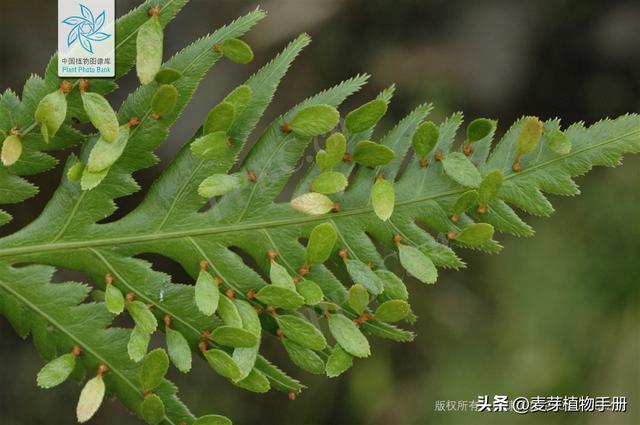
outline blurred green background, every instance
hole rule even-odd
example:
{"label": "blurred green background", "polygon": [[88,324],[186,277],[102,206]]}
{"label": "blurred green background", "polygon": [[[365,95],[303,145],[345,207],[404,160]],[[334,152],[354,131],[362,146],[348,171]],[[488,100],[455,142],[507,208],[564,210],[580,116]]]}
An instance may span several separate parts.
{"label": "blurred green background", "polygon": [[[230,416],[236,424],[583,424],[639,424],[640,373],[640,157],[628,157],[620,170],[598,169],[578,181],[584,193],[576,199],[552,198],[558,212],[548,219],[528,218],[538,233],[527,241],[499,235],[505,251],[496,257],[462,252],[468,268],[459,272],[444,271],[435,287],[410,282],[413,307],[418,316],[416,341],[407,345],[374,340],[372,358],[360,361],[338,380],[311,376],[290,365],[280,346],[266,342],[268,355],[310,387],[293,403],[282,393],[255,395],[242,391],[216,376],[200,361],[187,377],[172,371],[170,376],[180,385],[182,398],[199,414],[214,412]],[[223,63],[214,68],[160,153],[165,164],[200,124],[209,109],[302,30],[310,33],[314,41],[294,64],[266,118],[272,118],[306,96],[362,71],[373,73],[369,86],[346,107],[362,102],[395,81],[398,91],[383,127],[388,127],[417,104],[429,99],[436,104],[435,120],[460,109],[469,117],[484,116],[499,119],[502,131],[515,119],[524,114],[591,123],[601,118],[640,111],[640,2],[580,0],[567,1],[323,0],[266,0],[260,4],[270,15],[249,37],[257,58],[249,67]],[[19,339],[6,321],[0,317],[0,424],[72,424],[79,387],[71,381],[49,392],[36,388],[35,375],[42,364],[32,344]],[[0,0],[0,89],[19,89],[31,72],[42,72],[56,46],[56,1]],[[480,394],[517,396],[556,395],[626,396],[630,403],[627,414],[498,414],[434,411],[437,400],[475,400]],[[241,0],[193,0],[166,32],[167,51],[173,53],[191,40],[258,6],[256,2]],[[32,221],[59,181],[59,169],[37,178],[43,192],[33,201],[14,209],[19,214],[12,228],[2,229],[3,234]],[[138,424],[118,402],[108,401],[93,419],[92,424]],[[111,99],[117,106],[136,81],[131,75]],[[162,171],[160,165],[136,175],[146,185]],[[141,198],[135,195],[119,202],[123,212],[130,210]],[[123,13],[138,2],[117,0],[118,13]],[[185,273],[166,263],[163,268],[182,280]]]}

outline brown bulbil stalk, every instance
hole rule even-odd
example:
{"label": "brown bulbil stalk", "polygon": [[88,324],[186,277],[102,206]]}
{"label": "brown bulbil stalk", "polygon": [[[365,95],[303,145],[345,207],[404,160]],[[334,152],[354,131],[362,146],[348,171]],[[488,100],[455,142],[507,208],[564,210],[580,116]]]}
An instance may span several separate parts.
{"label": "brown bulbil stalk", "polygon": [[487,211],[487,206],[485,205],[479,205],[477,209],[477,212],[480,214],[485,214]]}
{"label": "brown bulbil stalk", "polygon": [[521,171],[522,167],[520,161],[520,156],[516,157],[512,166],[512,170],[515,172],[517,172]]}
{"label": "brown bulbil stalk", "polygon": [[272,262],[274,262],[276,257],[278,256],[277,252],[273,250],[269,250],[267,253],[267,258]]}
{"label": "brown bulbil stalk", "polygon": [[349,162],[353,160],[352,154],[348,152],[346,152],[343,156],[343,161],[345,162]]}
{"label": "brown bulbil stalk", "polygon": [[285,123],[280,126],[280,129],[283,133],[288,134],[292,132],[292,129],[288,123]]}
{"label": "brown bulbil stalk", "polygon": [[20,137],[22,137],[22,132],[16,127],[14,127],[10,129],[9,134],[13,136]]}
{"label": "brown bulbil stalk", "polygon": [[233,300],[236,298],[236,292],[234,289],[230,288],[228,289],[227,289],[225,293],[227,297]]}
{"label": "brown bulbil stalk", "polygon": [[341,211],[341,207],[340,203],[335,202],[330,212],[337,213]]}
{"label": "brown bulbil stalk", "polygon": [[216,276],[213,278],[215,286],[220,286],[222,283],[222,279],[220,277]]}
{"label": "brown bulbil stalk", "polygon": [[207,270],[209,264],[207,260],[202,260],[201,262],[200,260],[199,267],[200,271],[203,272]]}
{"label": "brown bulbil stalk", "polygon": [[134,301],[136,296],[135,293],[131,292],[128,292],[125,297],[127,302],[131,302]]}
{"label": "brown bulbil stalk", "polygon": [[450,240],[455,240],[457,236],[457,233],[454,231],[452,230],[447,233],[447,238]]}
{"label": "brown bulbil stalk", "polygon": [[288,395],[288,399],[291,401],[295,401],[297,397],[297,394],[294,392],[289,392]]}
{"label": "brown bulbil stalk", "polygon": [[304,263],[299,269],[298,271],[300,275],[304,277],[310,273],[310,266],[306,263]]}
{"label": "brown bulbil stalk", "polygon": [[426,168],[429,164],[429,162],[428,158],[424,158],[419,160],[419,164],[422,168]]}
{"label": "brown bulbil stalk", "polygon": [[204,341],[202,341],[198,343],[198,348],[199,348],[201,352],[207,351],[208,347],[206,342]]}
{"label": "brown bulbil stalk", "polygon": [[104,374],[109,371],[109,370],[108,366],[104,364],[100,364],[98,368],[97,374],[98,376],[102,376]]}
{"label": "brown bulbil stalk", "polygon": [[160,120],[161,118],[162,117],[158,114],[154,112],[151,114],[151,118],[156,121]]}
{"label": "brown bulbil stalk", "polygon": [[217,43],[212,46],[212,50],[216,53],[220,53],[222,52],[221,45]]}
{"label": "brown bulbil stalk", "polygon": [[134,116],[135,117],[132,117],[128,120],[127,125],[130,128],[134,128],[140,125],[140,120],[139,118]]}
{"label": "brown bulbil stalk", "polygon": [[473,146],[470,144],[466,143],[463,147],[463,152],[466,156],[470,156],[474,151]]}
{"label": "brown bulbil stalk", "polygon": [[249,182],[256,182],[257,180],[257,176],[255,172],[256,171],[248,171],[247,176],[248,177],[246,177]]}
{"label": "brown bulbil stalk", "polygon": [[81,349],[79,345],[75,344],[74,344],[72,348],[71,353],[74,357],[76,357],[80,356],[81,352]]}
{"label": "brown bulbil stalk", "polygon": [[434,159],[437,161],[441,161],[443,158],[443,151],[440,149],[436,149],[434,156]]}
{"label": "brown bulbil stalk", "polygon": [[78,81],[78,88],[81,93],[83,93],[89,90],[90,84],[89,80],[85,79],[82,79]]}
{"label": "brown bulbil stalk", "polygon": [[453,223],[457,223],[459,220],[459,215],[457,213],[453,213],[455,214],[452,214],[451,218],[450,218]]}
{"label": "brown bulbil stalk", "polygon": [[393,239],[395,245],[398,246],[401,244],[403,238],[402,237],[400,234],[396,234]]}
{"label": "brown bulbil stalk", "polygon": [[148,10],[148,15],[151,16],[159,16],[161,12],[161,11],[160,7],[156,6],[151,8]]}
{"label": "brown bulbil stalk", "polygon": [[113,282],[113,278],[111,274],[109,273],[107,274],[106,274],[104,279],[105,283],[107,286],[112,284]]}
{"label": "brown bulbil stalk", "polygon": [[346,261],[348,258],[348,250],[345,248],[339,250],[339,255],[342,259]]}
{"label": "brown bulbil stalk", "polygon": [[70,93],[72,91],[73,87],[72,83],[67,80],[63,80],[59,87],[60,91],[66,94]]}
{"label": "brown bulbil stalk", "polygon": [[252,289],[251,289],[246,292],[246,294],[247,298],[251,300],[255,299],[256,297],[256,291]]}
{"label": "brown bulbil stalk", "polygon": [[276,331],[276,335],[281,338],[284,337],[284,333],[283,332],[279,327]]}
{"label": "brown bulbil stalk", "polygon": [[169,315],[165,315],[163,318],[164,323],[166,328],[170,328],[171,326],[172,321],[172,317]]}
{"label": "brown bulbil stalk", "polygon": [[268,305],[266,308],[266,311],[273,316],[276,316],[277,314],[276,308],[272,305]]}

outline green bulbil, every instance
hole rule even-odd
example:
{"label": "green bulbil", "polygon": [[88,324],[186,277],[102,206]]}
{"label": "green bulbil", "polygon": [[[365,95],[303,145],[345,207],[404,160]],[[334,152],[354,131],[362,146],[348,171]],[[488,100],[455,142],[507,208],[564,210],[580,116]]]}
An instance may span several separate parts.
{"label": "green bulbil", "polygon": [[156,92],[152,100],[152,111],[156,114],[161,117],[171,113],[175,109],[178,97],[178,90],[173,84],[162,84]]}
{"label": "green bulbil", "polygon": [[314,137],[329,132],[338,124],[339,118],[339,112],[333,107],[329,105],[321,104],[308,107],[298,112],[293,118],[289,124],[292,131],[302,137]]}
{"label": "green bulbil", "polygon": [[239,39],[229,39],[224,41],[220,47],[220,50],[223,55],[232,61],[236,63],[243,64],[247,64],[251,62],[254,58],[254,54],[250,46],[245,42]]}
{"label": "green bulbil", "polygon": [[314,192],[325,194],[331,194],[344,191],[348,184],[346,176],[340,172],[330,171],[325,171],[314,178],[311,187]]}
{"label": "green bulbil", "polygon": [[492,120],[485,118],[479,118],[470,122],[467,128],[467,143],[474,143],[483,139],[491,134],[495,130],[496,122]]}
{"label": "green bulbil", "polygon": [[67,172],[67,178],[72,181],[78,181],[82,176],[85,167],[83,163],[81,162],[77,162],[69,168]]}
{"label": "green bulbil", "polygon": [[393,214],[395,203],[395,192],[393,183],[380,178],[373,185],[371,193],[371,200],[374,211],[380,220],[387,221]]}
{"label": "green bulbil", "polygon": [[325,365],[323,361],[314,351],[304,347],[288,339],[283,339],[283,344],[290,358],[295,365],[308,372],[314,374],[324,374],[325,369]]}
{"label": "green bulbil", "polygon": [[341,314],[333,314],[328,317],[328,323],[331,334],[345,351],[355,357],[365,358],[371,354],[368,340],[366,338],[358,328],[353,321]]}
{"label": "green bulbil", "polygon": [[121,127],[115,142],[108,142],[101,135],[92,149],[87,162],[86,168],[87,172],[96,173],[107,170],[121,157],[127,145],[130,133],[129,127],[125,125]]}
{"label": "green bulbil", "polygon": [[275,261],[272,261],[270,268],[270,274],[269,274],[272,285],[275,286],[285,288],[295,292],[296,288],[292,278],[287,271],[286,268],[279,264]]}
{"label": "green bulbil", "polygon": [[143,359],[147,352],[150,339],[150,334],[138,326],[135,326],[131,332],[127,346],[127,350],[129,358],[135,362],[139,362]]}
{"label": "green bulbil", "polygon": [[86,382],[80,394],[76,410],[77,420],[80,424],[86,422],[92,418],[102,404],[104,398],[106,387],[102,375],[98,373],[98,375]]}
{"label": "green bulbil", "polygon": [[520,132],[516,141],[516,152],[518,156],[523,156],[533,151],[538,144],[542,136],[544,125],[537,117],[526,117],[522,122]]}
{"label": "green bulbil", "polygon": [[192,356],[190,347],[186,339],[182,333],[167,326],[166,331],[166,341],[168,354],[171,361],[181,372],[186,373],[190,371],[192,366]]}
{"label": "green bulbil", "polygon": [[347,142],[345,136],[341,133],[334,133],[327,139],[325,149],[323,150],[319,150],[316,155],[316,162],[323,172],[331,169],[341,163],[346,152]]}
{"label": "green bulbil", "polygon": [[375,99],[359,107],[348,114],[345,119],[345,128],[351,133],[358,133],[369,129],[378,123],[378,122],[386,113],[388,105],[383,99]]}
{"label": "green bulbil", "polygon": [[405,319],[411,312],[410,305],[406,301],[402,300],[389,300],[379,305],[375,312],[374,316],[376,320],[387,322],[396,322]]}
{"label": "green bulbil", "polygon": [[365,287],[370,292],[375,295],[382,293],[384,284],[381,279],[365,264],[358,260],[347,259],[345,262],[348,272],[354,283],[359,283]]}
{"label": "green bulbil", "polygon": [[300,317],[292,315],[279,315],[275,317],[278,325],[287,338],[306,348],[319,351],[324,349],[326,346],[326,341],[321,331],[316,327],[306,320]]}
{"label": "green bulbil", "polygon": [[73,371],[76,365],[75,357],[72,353],[68,353],[52,360],[48,363],[38,372],[37,379],[37,385],[41,388],[52,388],[67,380]]}
{"label": "green bulbil", "polygon": [[161,68],[163,56],[163,48],[164,36],[163,29],[158,16],[153,14],[138,30],[137,39],[137,56],[136,61],[138,78],[143,85],[151,83],[155,78]]}
{"label": "green bulbil", "polygon": [[411,275],[424,283],[433,284],[437,279],[437,270],[432,260],[418,249],[412,246],[404,245],[399,245],[399,258],[402,265],[407,271]]}
{"label": "green bulbil", "polygon": [[254,368],[250,372],[247,377],[236,382],[233,383],[239,387],[255,393],[267,393],[271,389],[271,385],[269,381],[263,373]]}
{"label": "green bulbil", "polygon": [[91,122],[98,130],[105,141],[111,143],[117,141],[119,130],[119,125],[117,117],[109,102],[101,95],[97,93],[87,92],[82,92],[81,95],[84,109]]}
{"label": "green bulbil", "polygon": [[152,390],[158,387],[162,382],[169,368],[169,359],[167,354],[163,349],[159,348],[148,353],[143,359],[140,374],[140,381],[144,390]]}
{"label": "green bulbil", "polygon": [[485,223],[475,223],[466,227],[456,235],[455,240],[458,242],[468,246],[477,246],[492,239],[494,233],[494,229],[492,225]]}
{"label": "green bulbil", "polygon": [[326,364],[325,372],[328,377],[338,377],[352,366],[353,362],[353,357],[348,353],[337,343],[333,348],[329,357]]}
{"label": "green bulbil", "polygon": [[478,189],[478,200],[481,205],[486,205],[495,200],[499,193],[503,183],[503,176],[501,170],[494,170],[486,175],[482,181]]}
{"label": "green bulbil", "polygon": [[479,198],[478,191],[474,190],[469,190],[460,195],[454,204],[453,209],[454,214],[458,215],[464,213],[479,203]]}
{"label": "green bulbil", "polygon": [[137,327],[149,334],[152,334],[157,328],[157,321],[155,317],[144,303],[140,301],[135,300],[127,303],[126,306],[127,310],[133,319]]}
{"label": "green bulbil", "polygon": [[210,273],[205,270],[201,270],[196,281],[194,293],[195,303],[199,311],[206,316],[210,316],[214,314],[218,308],[219,298],[219,292],[218,287]]}
{"label": "green bulbil", "polygon": [[255,334],[247,330],[231,326],[221,326],[214,329],[210,336],[211,340],[221,345],[232,347],[252,347],[257,344],[258,340]]}
{"label": "green bulbil", "polygon": [[82,175],[80,180],[80,184],[83,191],[91,190],[97,187],[106,177],[109,171],[109,168],[96,172],[91,172],[86,165],[83,169]]}
{"label": "green bulbil", "polygon": [[141,415],[144,421],[151,425],[156,425],[160,423],[164,419],[165,415],[165,407],[163,402],[160,397],[154,394],[151,394],[146,396],[141,405],[140,409]]}
{"label": "green bulbil", "polygon": [[242,176],[238,174],[234,175],[219,174],[215,174],[202,181],[198,188],[198,194],[205,198],[210,198],[224,195],[240,188],[244,180]]}
{"label": "green bulbil", "polygon": [[302,213],[310,215],[320,215],[328,213],[332,211],[335,205],[335,203],[328,197],[322,194],[313,192],[311,193],[304,194],[292,200],[291,205],[294,209]]}
{"label": "green bulbil", "polygon": [[266,304],[286,309],[296,309],[304,305],[305,300],[301,295],[294,291],[286,288],[269,285],[259,290],[256,296],[257,299]]}
{"label": "green bulbil", "polygon": [[408,300],[408,292],[406,287],[403,281],[397,276],[392,272],[384,269],[380,269],[375,272],[378,276],[383,282],[384,288],[383,295],[388,299],[395,299]]}
{"label": "green bulbil", "polygon": [[423,159],[434,149],[439,139],[439,128],[432,122],[425,122],[418,127],[413,136],[412,141],[412,145],[417,155]]}
{"label": "green bulbil", "polygon": [[204,135],[217,132],[228,132],[234,122],[236,115],[236,107],[231,103],[226,101],[217,105],[208,113],[207,118],[204,124],[203,131]]}
{"label": "green bulbil", "polygon": [[253,95],[253,91],[251,87],[247,85],[241,85],[235,89],[222,101],[228,103],[234,106],[236,114],[238,115],[243,112],[246,108],[251,102]]}
{"label": "green bulbil", "polygon": [[116,287],[112,284],[107,284],[105,292],[105,304],[109,312],[117,315],[124,311],[125,302],[124,297],[121,291]]}
{"label": "green bulbil", "polygon": [[313,228],[310,234],[306,250],[305,259],[308,264],[318,264],[326,262],[331,254],[337,240],[337,234],[334,226],[330,223],[322,223]]}
{"label": "green bulbil", "polygon": [[375,167],[387,164],[395,158],[395,152],[388,147],[374,142],[364,140],[366,141],[361,141],[356,145],[353,156],[353,160],[358,164],[369,167]]}
{"label": "green bulbil", "polygon": [[174,68],[162,68],[155,76],[155,81],[160,84],[171,84],[173,83],[182,77],[182,72]]}
{"label": "green bulbil", "polygon": [[550,132],[548,138],[549,142],[549,146],[552,151],[559,155],[566,155],[570,153],[572,145],[571,141],[567,135],[563,132],[557,129]]}
{"label": "green bulbil", "polygon": [[217,415],[207,415],[199,418],[194,421],[192,425],[232,425],[232,421],[223,416]]}
{"label": "green bulbil", "polygon": [[22,143],[19,137],[15,135],[10,135],[5,138],[3,142],[1,154],[1,158],[3,165],[8,166],[12,165],[18,161],[22,154]]}
{"label": "green bulbil", "polygon": [[304,279],[298,283],[297,287],[297,291],[304,299],[304,303],[311,306],[320,303],[324,297],[323,291],[318,284],[308,279]]}
{"label": "green bulbil", "polygon": [[201,159],[214,159],[223,156],[229,149],[231,143],[226,131],[218,131],[213,133],[208,134],[197,139],[191,143],[191,152],[197,157]]}
{"label": "green bulbil", "polygon": [[241,376],[241,371],[230,355],[220,349],[211,349],[203,352],[205,358],[210,366],[220,375],[234,381],[238,380]]}
{"label": "green bulbil", "polygon": [[227,325],[239,328],[243,328],[243,323],[242,318],[235,304],[227,297],[222,294],[219,298],[218,308],[217,308],[216,312],[226,325]]}
{"label": "green bulbil", "polygon": [[353,285],[349,288],[348,297],[348,302],[350,307],[358,314],[362,314],[368,305],[369,303],[369,294],[366,288],[359,283]]}
{"label": "green bulbil", "polygon": [[51,138],[54,137],[64,122],[67,114],[67,102],[65,93],[61,90],[57,90],[42,98],[34,114],[36,122],[40,124],[43,137],[47,144]]}

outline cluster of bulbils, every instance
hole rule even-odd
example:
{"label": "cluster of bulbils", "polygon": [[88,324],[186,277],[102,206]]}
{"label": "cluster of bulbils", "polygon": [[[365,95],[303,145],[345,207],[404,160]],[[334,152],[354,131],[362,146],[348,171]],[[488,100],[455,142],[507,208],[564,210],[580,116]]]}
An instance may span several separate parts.
{"label": "cluster of bulbils", "polygon": [[[370,356],[370,345],[358,325],[373,319],[390,323],[413,318],[403,282],[391,272],[373,269],[367,264],[350,257],[345,249],[338,251],[354,283],[348,291],[348,303],[358,317],[349,319],[336,304],[327,301],[319,285],[307,278],[311,268],[328,260],[336,245],[337,235],[334,225],[326,221],[311,230],[306,249],[305,262],[294,277],[277,260],[277,253],[269,251],[271,284],[246,294],[246,300],[237,298],[233,290],[222,291],[222,280],[210,272],[210,263],[202,260],[194,292],[194,302],[200,312],[207,316],[218,315],[223,324],[204,335],[199,347],[213,370],[240,386],[260,392],[270,389],[268,379],[253,367],[257,358],[262,327],[257,314],[267,311],[277,323],[277,332],[294,363],[309,372],[338,376],[351,366],[353,358]],[[129,117],[123,126],[108,101],[100,93],[91,92],[89,80],[63,81],[57,90],[43,97],[35,111],[35,120],[46,143],[54,137],[67,118],[67,94],[78,89],[86,115],[98,131],[86,163],[79,161],[68,169],[69,180],[79,180],[83,190],[90,190],[99,185],[125,150],[132,130],[143,123],[136,117]],[[131,360],[142,363],[140,380],[145,396],[139,412],[148,423],[160,423],[165,416],[164,402],[153,392],[161,383],[171,361],[182,373],[191,370],[192,354],[186,338],[172,327],[172,317],[164,316],[167,350],[158,349],[147,353],[151,335],[157,330],[158,323],[148,306],[130,293],[124,295],[107,274],[104,296],[106,308],[115,315],[126,310],[136,323],[127,346]],[[421,124],[413,135],[412,144],[422,167],[429,167],[429,157],[441,162],[446,175],[463,186],[477,188],[463,193],[455,202],[451,222],[457,222],[461,214],[473,208],[483,215],[488,204],[495,200],[503,184],[503,174],[496,170],[483,177],[468,157],[474,152],[474,143],[491,136],[495,130],[495,121],[478,118],[469,124],[462,152],[445,153],[436,148],[440,137],[438,128],[432,121]],[[327,137],[325,146],[315,157],[319,172],[311,182],[311,191],[292,200],[291,207],[304,214],[320,215],[340,210],[340,205],[328,196],[347,190],[348,176],[336,169],[343,161],[351,161],[364,167],[378,168],[395,160],[396,153],[387,146],[367,140],[359,141],[351,153],[347,151],[347,140],[342,133],[336,132]],[[181,71],[161,67],[163,56],[163,29],[159,18],[160,8],[151,8],[147,20],[137,33],[137,75],[144,86],[156,81],[157,87],[151,103],[151,120],[160,120],[175,110],[180,94],[175,84],[182,76]],[[203,160],[218,158],[227,152],[232,142],[228,133],[238,115],[250,104],[253,94],[250,86],[239,86],[208,113],[201,135],[189,145],[193,155]],[[338,125],[339,113],[333,106],[321,104],[302,109],[279,128],[284,133],[307,139],[328,133]],[[435,283],[438,271],[432,260],[416,247],[404,244],[401,235],[394,238],[401,264],[413,276],[426,283]],[[99,365],[96,376],[85,383],[78,402],[77,415],[79,423],[89,420],[101,405],[105,392],[103,375],[109,371],[107,365]],[[344,126],[350,134],[360,133],[372,128],[386,114],[388,103],[379,97],[346,115]],[[37,380],[41,387],[50,388],[66,380],[74,370],[77,357],[82,354],[79,346],[74,346],[71,352],[52,360],[39,372]],[[250,172],[246,175],[213,174],[201,182],[197,193],[206,198],[224,195],[241,187],[246,180],[254,182],[259,177]],[[370,194],[372,209],[380,220],[387,222],[394,212],[395,192],[393,183],[378,172]],[[516,145],[516,157],[512,167],[514,171],[521,171],[521,157],[533,151],[542,136],[543,125],[536,117],[529,117],[524,120]],[[318,307],[325,312],[330,333],[336,341],[326,363],[315,353],[328,347],[324,335],[305,318],[281,312],[306,306]],[[448,237],[468,246],[480,245],[493,237],[494,228],[485,222],[465,226],[459,233],[450,232]],[[251,48],[241,40],[229,39],[212,47],[214,51],[238,63],[248,63],[254,58]],[[1,157],[4,166],[13,166],[21,157],[23,132],[15,128],[4,138]],[[550,148],[563,155],[571,149],[568,137],[559,131],[550,138]],[[227,418],[210,414],[195,421],[197,425],[228,424]],[[379,304],[374,313],[366,312],[371,296],[378,297]],[[232,354],[217,348],[209,348],[206,341],[233,348]]]}
{"label": "cluster of bulbils", "polygon": [[[125,150],[131,131],[142,123],[138,117],[129,117],[126,123],[121,126],[115,112],[107,100],[99,93],[91,92],[89,80],[80,79],[73,82],[64,80],[57,90],[43,97],[35,111],[35,124],[23,132],[14,128],[4,137],[1,155],[3,165],[9,167],[18,162],[22,154],[22,137],[38,125],[46,144],[55,136],[67,118],[67,95],[76,89],[80,92],[84,112],[100,135],[94,140],[86,164],[79,161],[68,168],[67,177],[73,181],[79,180],[83,190],[91,190],[99,185]],[[124,294],[114,285],[112,275],[106,275],[104,299],[107,310],[118,315],[126,309],[136,324],[131,334],[128,346],[129,357],[137,362],[142,362],[140,378],[145,398],[140,407],[140,415],[148,422],[154,424],[161,422],[165,416],[165,406],[160,397],[153,392],[161,383],[167,371],[170,358],[179,370],[186,372],[191,369],[191,351],[187,341],[181,333],[171,328],[171,317],[167,316],[164,321],[169,355],[160,349],[147,353],[150,336],[157,330],[157,321],[146,304],[136,299],[133,293]],[[179,99],[178,89],[173,83],[181,78],[181,72],[171,68],[161,68],[163,57],[163,29],[159,17],[161,8],[156,7],[149,9],[149,19],[139,28],[137,36],[137,74],[141,83],[147,85],[155,81],[158,85],[151,104],[151,120],[159,120],[173,112]],[[205,158],[217,153],[222,145],[229,146],[226,133],[238,110],[247,105],[251,98],[251,88],[241,87],[229,96],[224,104],[212,112],[205,129],[208,136],[193,144],[193,152]],[[81,392],[77,407],[77,420],[82,423],[89,420],[99,408],[105,395],[103,376],[110,369],[101,363],[95,377],[87,381]],[[67,380],[76,366],[76,358],[82,354],[80,346],[74,345],[72,351],[47,363],[37,375],[38,386],[49,389]],[[213,51],[238,63],[249,63],[253,58],[253,52],[246,43],[238,39],[229,39],[212,47]],[[213,340],[249,344],[237,339],[248,338],[252,343],[258,338],[253,333],[218,328],[212,335]],[[224,311],[224,301],[220,301],[220,307],[213,308],[211,294],[200,280],[197,291],[198,306],[207,314]],[[207,415],[196,420],[196,425],[230,425],[229,419],[216,415]],[[206,353],[207,358],[217,365],[226,360],[217,358],[222,351]],[[214,285],[216,295],[218,290]]]}

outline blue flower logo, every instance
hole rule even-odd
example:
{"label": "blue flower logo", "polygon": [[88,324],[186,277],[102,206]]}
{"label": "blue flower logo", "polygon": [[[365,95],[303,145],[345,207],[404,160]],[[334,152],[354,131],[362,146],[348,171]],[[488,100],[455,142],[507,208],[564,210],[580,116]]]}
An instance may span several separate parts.
{"label": "blue flower logo", "polygon": [[71,47],[77,42],[88,52],[94,54],[93,49],[92,42],[98,42],[103,41],[111,37],[111,35],[100,31],[104,25],[105,21],[105,13],[104,9],[96,18],[89,8],[80,3],[81,16],[72,16],[62,21],[64,24],[72,26],[67,38],[67,46]]}

